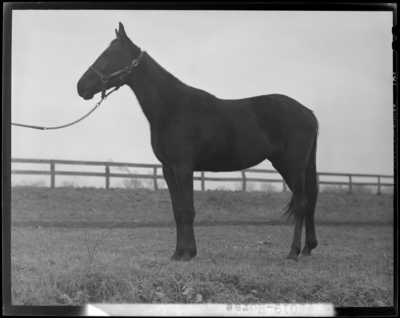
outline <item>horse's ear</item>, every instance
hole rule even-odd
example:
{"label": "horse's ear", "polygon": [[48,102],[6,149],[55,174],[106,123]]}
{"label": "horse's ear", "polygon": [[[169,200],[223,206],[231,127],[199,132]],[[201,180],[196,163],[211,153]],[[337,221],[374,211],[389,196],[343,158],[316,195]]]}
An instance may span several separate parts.
{"label": "horse's ear", "polygon": [[119,39],[119,35],[117,29],[115,29],[115,31],[117,39]]}
{"label": "horse's ear", "polygon": [[120,21],[119,24],[118,38],[123,41],[128,38],[125,32],[123,24]]}

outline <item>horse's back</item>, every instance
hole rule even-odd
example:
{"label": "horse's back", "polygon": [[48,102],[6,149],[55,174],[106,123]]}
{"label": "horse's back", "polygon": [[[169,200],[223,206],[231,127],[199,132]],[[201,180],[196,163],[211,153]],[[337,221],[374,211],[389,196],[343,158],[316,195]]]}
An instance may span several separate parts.
{"label": "horse's back", "polygon": [[300,134],[310,134],[314,135],[318,128],[318,123],[316,118],[312,111],[297,101],[285,95],[274,94],[250,98],[251,109],[257,116],[259,123],[263,130],[268,132],[271,137],[279,140]]}

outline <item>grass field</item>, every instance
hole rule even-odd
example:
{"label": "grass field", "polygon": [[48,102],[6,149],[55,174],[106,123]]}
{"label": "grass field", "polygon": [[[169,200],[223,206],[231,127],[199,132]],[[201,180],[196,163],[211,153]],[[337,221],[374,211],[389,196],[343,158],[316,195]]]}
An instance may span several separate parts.
{"label": "grass field", "polygon": [[316,219],[319,245],[311,257],[301,257],[298,263],[284,259],[291,245],[293,226],[281,221],[279,212],[289,201],[290,193],[233,192],[211,191],[195,193],[197,213],[195,227],[199,255],[189,263],[173,262],[169,260],[175,246],[175,230],[168,191],[164,190],[83,189],[12,188],[12,300],[14,305],[79,305],[90,302],[123,303],[253,303],[328,302],[338,306],[393,306],[393,196],[385,195],[356,194],[352,195],[321,193],[318,201]]}

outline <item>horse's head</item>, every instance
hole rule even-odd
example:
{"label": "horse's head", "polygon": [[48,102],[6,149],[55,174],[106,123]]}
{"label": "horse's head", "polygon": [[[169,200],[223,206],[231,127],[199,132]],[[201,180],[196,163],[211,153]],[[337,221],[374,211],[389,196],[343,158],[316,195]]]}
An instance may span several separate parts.
{"label": "horse's head", "polygon": [[86,100],[92,99],[95,94],[102,91],[102,98],[104,98],[106,90],[113,87],[117,89],[124,84],[127,78],[134,67],[138,65],[138,61],[142,55],[140,48],[133,44],[126,34],[122,23],[119,23],[119,31],[115,30],[117,37],[89,68],[80,79],[77,84],[78,94]]}

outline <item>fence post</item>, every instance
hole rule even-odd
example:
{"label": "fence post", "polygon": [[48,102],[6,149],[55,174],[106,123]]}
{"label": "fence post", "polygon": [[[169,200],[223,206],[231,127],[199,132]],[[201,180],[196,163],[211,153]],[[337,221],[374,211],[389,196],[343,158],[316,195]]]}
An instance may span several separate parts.
{"label": "fence post", "polygon": [[106,189],[109,189],[110,183],[110,169],[108,164],[106,164],[105,169],[106,184],[105,185]]}
{"label": "fence post", "polygon": [[201,174],[201,190],[204,191],[205,191],[205,180],[204,171],[202,171]]}
{"label": "fence post", "polygon": [[381,179],[379,175],[378,176],[378,195],[382,194],[381,193]]}
{"label": "fence post", "polygon": [[51,188],[55,188],[55,164],[53,160],[50,160],[50,165],[51,181]]}
{"label": "fence post", "polygon": [[245,171],[241,171],[242,173],[242,181],[243,179],[242,184],[242,191],[245,192],[246,192],[246,182],[247,182],[246,178]]}
{"label": "fence post", "polygon": [[153,180],[154,186],[154,190],[158,190],[157,175],[157,167],[154,167],[153,174]]}
{"label": "fence post", "polygon": [[349,175],[349,193],[352,193],[352,175]]}

